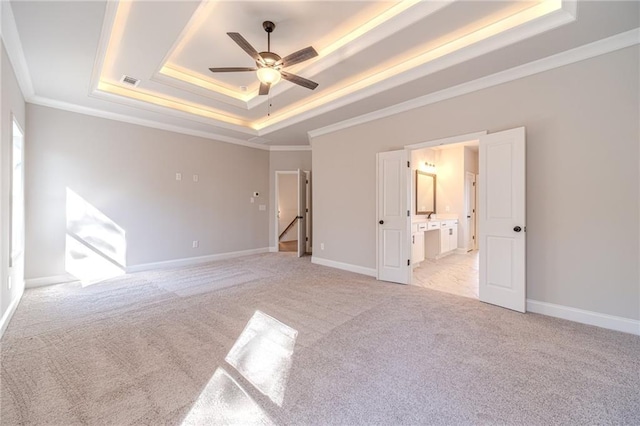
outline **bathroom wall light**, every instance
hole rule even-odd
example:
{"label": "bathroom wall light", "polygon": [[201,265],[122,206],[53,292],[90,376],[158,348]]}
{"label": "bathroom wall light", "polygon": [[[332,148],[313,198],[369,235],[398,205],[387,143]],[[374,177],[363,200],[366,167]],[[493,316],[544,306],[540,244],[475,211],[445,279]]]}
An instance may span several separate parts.
{"label": "bathroom wall light", "polygon": [[429,173],[436,174],[436,165],[432,163],[428,162],[423,163],[425,167],[425,171]]}

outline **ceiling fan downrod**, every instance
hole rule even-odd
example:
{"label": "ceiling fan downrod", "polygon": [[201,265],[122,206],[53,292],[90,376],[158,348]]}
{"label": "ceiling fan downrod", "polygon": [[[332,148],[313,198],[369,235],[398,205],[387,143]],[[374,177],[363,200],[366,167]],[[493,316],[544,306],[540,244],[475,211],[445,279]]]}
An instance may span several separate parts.
{"label": "ceiling fan downrod", "polygon": [[274,23],[270,21],[264,21],[263,24],[263,29],[267,32],[268,38],[268,47],[267,52],[270,52],[270,36],[276,27]]}

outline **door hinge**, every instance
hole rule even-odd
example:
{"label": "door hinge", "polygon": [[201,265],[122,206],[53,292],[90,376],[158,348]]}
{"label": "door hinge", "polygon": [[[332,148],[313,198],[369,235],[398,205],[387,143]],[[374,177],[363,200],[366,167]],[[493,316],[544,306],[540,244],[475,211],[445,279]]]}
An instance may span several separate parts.
{"label": "door hinge", "polygon": [[407,167],[410,168],[410,161],[407,161]]}
{"label": "door hinge", "polygon": [[305,241],[309,241],[308,236],[307,238],[306,236]]}
{"label": "door hinge", "polygon": [[407,217],[410,217],[410,210],[407,210]]}
{"label": "door hinge", "polygon": [[410,259],[408,259],[407,262],[407,266],[410,266]]}
{"label": "door hinge", "polygon": [[473,182],[472,185],[475,186],[476,186],[476,182]]}
{"label": "door hinge", "polygon": [[309,211],[308,207],[306,210],[307,214]]}
{"label": "door hinge", "polygon": [[309,182],[310,181],[306,180],[306,184],[309,184]]}

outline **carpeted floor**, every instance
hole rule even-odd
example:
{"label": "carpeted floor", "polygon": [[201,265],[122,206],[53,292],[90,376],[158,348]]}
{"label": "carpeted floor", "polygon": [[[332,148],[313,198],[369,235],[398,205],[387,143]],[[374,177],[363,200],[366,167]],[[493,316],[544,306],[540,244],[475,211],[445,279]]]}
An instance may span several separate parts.
{"label": "carpeted floor", "polygon": [[640,424],[640,337],[533,314],[523,315],[466,298],[414,286],[387,284],[364,276],[311,264],[308,257],[299,259],[288,253],[251,256],[178,270],[135,274],[85,288],[75,283],[27,291],[1,343],[1,424],[114,424],[312,424],[316,425],[482,424]]}

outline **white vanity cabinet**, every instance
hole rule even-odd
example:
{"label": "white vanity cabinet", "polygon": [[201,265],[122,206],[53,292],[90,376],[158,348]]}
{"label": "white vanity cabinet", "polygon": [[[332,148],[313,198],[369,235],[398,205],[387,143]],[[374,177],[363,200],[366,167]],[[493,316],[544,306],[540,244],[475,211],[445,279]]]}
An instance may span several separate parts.
{"label": "white vanity cabinet", "polygon": [[412,253],[411,257],[413,265],[424,261],[425,257],[425,245],[424,243],[425,239],[426,223],[416,223],[412,225]]}
{"label": "white vanity cabinet", "polygon": [[429,259],[437,259],[453,252],[458,246],[458,219],[446,219],[448,220],[432,221],[428,222],[427,226],[427,230],[433,232],[426,232],[425,237],[425,257]]}
{"label": "white vanity cabinet", "polygon": [[440,253],[441,255],[449,252],[458,248],[458,220],[445,220],[441,222],[440,237]]}

